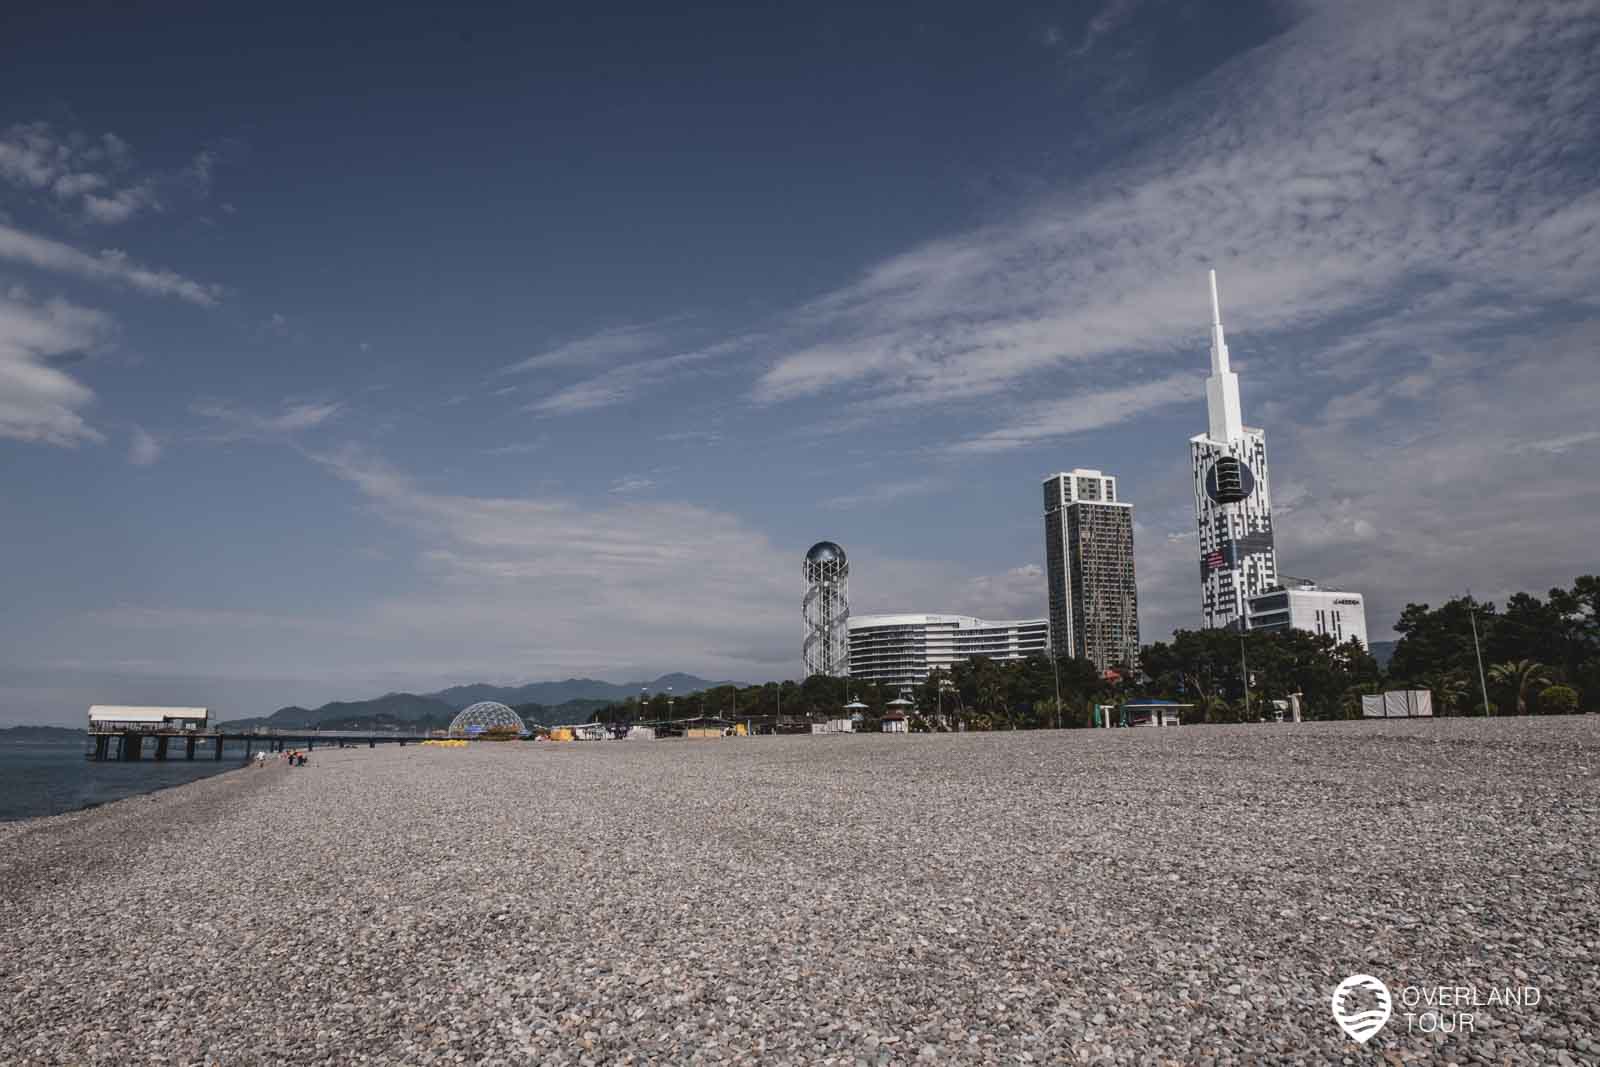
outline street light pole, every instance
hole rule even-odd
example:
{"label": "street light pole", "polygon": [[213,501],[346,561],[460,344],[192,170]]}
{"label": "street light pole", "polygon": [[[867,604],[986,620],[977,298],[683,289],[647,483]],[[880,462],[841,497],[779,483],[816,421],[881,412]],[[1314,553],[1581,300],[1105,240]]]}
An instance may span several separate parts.
{"label": "street light pole", "polygon": [[1469,616],[1473,637],[1476,661],[1480,680],[1480,690],[1486,717],[1493,714],[1488,698],[1484,669],[1476,622],[1476,608],[1469,589],[1467,593]]}
{"label": "street light pole", "polygon": [[1250,722],[1250,696],[1249,692],[1250,682],[1247,663],[1245,637],[1245,632],[1241,630],[1240,635],[1242,679],[1244,696],[1244,722]]}
{"label": "street light pole", "polygon": [[1054,682],[1054,712],[1055,728],[1060,729],[1060,695],[1058,662],[1055,647],[1052,641],[1051,652],[1051,659]]}

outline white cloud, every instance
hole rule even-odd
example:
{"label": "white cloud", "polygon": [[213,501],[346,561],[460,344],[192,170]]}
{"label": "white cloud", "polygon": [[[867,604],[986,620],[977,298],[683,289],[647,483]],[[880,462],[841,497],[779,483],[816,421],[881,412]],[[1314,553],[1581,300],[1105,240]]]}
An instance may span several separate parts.
{"label": "white cloud", "polygon": [[496,455],[514,455],[531,454],[546,450],[549,446],[547,438],[541,437],[532,441],[510,443],[485,449],[485,454]]}
{"label": "white cloud", "polygon": [[1127,22],[1142,4],[1143,0],[1111,0],[1094,15],[1086,26],[1082,40],[1072,54],[1076,56],[1087,54],[1101,38],[1117,30]]}
{"label": "white cloud", "polygon": [[379,607],[380,624],[429,634],[464,633],[484,642],[481,653],[503,657],[502,664],[523,662],[530,654],[551,659],[551,670],[636,664],[645,655],[662,664],[730,664],[729,645],[768,641],[781,648],[792,638],[797,613],[796,560],[732,515],[682,503],[633,501],[621,496],[611,505],[591,509],[557,497],[485,498],[430,491],[388,465],[355,449],[314,456],[328,471],[356,486],[386,517],[415,531],[424,544],[425,589]]}
{"label": "white cloud", "polygon": [[111,320],[104,314],[60,300],[34,302],[23,290],[15,289],[0,296],[0,437],[64,446],[103,440],[102,435],[87,424],[79,412],[93,401],[94,392],[49,362],[56,358],[89,350],[101,343],[112,330]]}
{"label": "white cloud", "polygon": [[1005,451],[1114,425],[1176,403],[1193,402],[1197,392],[1203,392],[1202,378],[1193,374],[1179,374],[1146,383],[1069,394],[1061,398],[1025,407],[1004,426],[950,445],[950,451],[960,453],[989,453]]}
{"label": "white cloud", "polygon": [[1577,432],[1557,435],[1520,442],[1513,446],[1513,451],[1528,452],[1540,452],[1561,455],[1584,446],[1600,443],[1600,431],[1579,431]]}
{"label": "white cloud", "polygon": [[524,408],[531,413],[555,416],[576,414],[625,403],[646,389],[678,380],[687,375],[701,372],[705,365],[746,347],[753,339],[748,336],[741,336],[707,347],[623,365],[560,389]]}
{"label": "white cloud", "polygon": [[573,340],[538,353],[505,368],[506,373],[606,363],[660,349],[668,344],[669,336],[664,329],[665,321],[610,328]]}
{"label": "white cloud", "polygon": [[93,221],[110,224],[123,222],[159,203],[148,186],[133,186],[116,191],[104,196],[92,193],[83,196],[83,205],[86,216]]}
{"label": "white cloud", "polygon": [[154,464],[160,457],[163,450],[159,441],[152,435],[141,427],[135,426],[132,433],[129,454],[129,463],[138,466],[148,466]]}
{"label": "white cloud", "polygon": [[905,498],[935,492],[945,487],[945,482],[932,476],[873,485],[852,493],[836,496],[822,501],[821,506],[832,509],[848,509],[863,506],[882,506]]}
{"label": "white cloud", "polygon": [[109,134],[97,140],[77,132],[59,133],[46,123],[13,125],[0,136],[0,179],[25,189],[50,192],[59,202],[77,204],[85,221],[111,224],[123,222],[142,212],[162,207],[151,180],[127,178],[130,155],[125,143]]}
{"label": "white cloud", "polygon": [[257,437],[270,438],[286,436],[319,427],[337,417],[343,409],[343,403],[327,401],[307,401],[287,402],[278,414],[268,415],[242,410],[216,400],[203,400],[192,405],[191,409],[195,414],[221,422],[229,428],[225,436],[234,439]]}
{"label": "white cloud", "polygon": [[92,255],[52,239],[36,236],[0,223],[0,259],[7,259],[39,269],[53,271],[93,281],[122,283],[147,294],[173,296],[199,305],[213,305],[221,295],[220,287],[196,282],[170,271],[140,266],[120,250],[108,249]]}
{"label": "white cloud", "polygon": [[629,475],[615,481],[608,491],[613,494],[631,494],[655,488],[657,484],[653,479],[639,475]]}
{"label": "white cloud", "polygon": [[1046,616],[1047,611],[1045,574],[1039,564],[1027,564],[1012,568],[998,575],[980,576],[968,580],[957,595],[956,603],[963,605],[963,610],[991,620]]}
{"label": "white cloud", "polygon": [[[873,408],[945,405],[1067,380],[1082,388],[1111,377],[1097,368],[1115,363],[1117,379],[1163,378],[1181,359],[1203,377],[1207,264],[1221,270],[1226,314],[1251,339],[1304,331],[1352,317],[1350,344],[1359,344],[1361,322],[1420,286],[1449,295],[1435,318],[1445,339],[1483,328],[1484,301],[1534,313],[1556,301],[1589,299],[1600,262],[1600,196],[1584,169],[1595,142],[1600,89],[1589,67],[1594,4],[1323,5],[1270,44],[1244,54],[1149,118],[1146,146],[996,225],[925,244],[875,266],[854,283],[796,310],[782,323],[783,350],[754,386],[754,399],[775,403],[849,387],[853,403]],[[1312,350],[1301,357],[1308,366],[1333,365],[1333,356]],[[1096,21],[1109,28],[1127,5],[1112,3]]]}
{"label": "white cloud", "polygon": [[[725,677],[794,676],[799,669],[801,582],[798,563],[810,538],[779,546],[733,513],[687,503],[617,495],[593,505],[557,496],[484,497],[436,489],[357,448],[312,455],[331,474],[352,484],[381,517],[408,531],[418,545],[412,583],[394,574],[394,593],[351,620],[366,638],[341,645],[333,676],[392,674],[407,678],[433,674],[449,682],[485,676],[541,677],[677,669]],[[854,601],[858,611],[889,610],[908,605],[1002,616],[1036,612],[1044,596],[1036,566],[976,579],[962,568],[939,562],[907,562],[863,549],[857,561],[865,578]]]}

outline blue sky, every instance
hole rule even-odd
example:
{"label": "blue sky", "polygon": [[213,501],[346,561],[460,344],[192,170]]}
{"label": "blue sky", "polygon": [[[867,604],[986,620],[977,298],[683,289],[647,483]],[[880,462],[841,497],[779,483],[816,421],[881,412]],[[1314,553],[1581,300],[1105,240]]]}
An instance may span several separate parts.
{"label": "blue sky", "polygon": [[1145,640],[1199,621],[1186,439],[1204,428],[1208,267],[1217,267],[1247,422],[1268,430],[1283,571],[1363,591],[1377,638],[1407,601],[1546,588],[1593,569],[1600,449],[1600,185],[1600,10],[1595,3],[1231,4],[1111,2],[863,11],[853,6],[476,10],[170,9],[162,16],[47,10],[10,18],[0,80],[0,572],[9,605],[0,624],[0,722],[76,721],[89,700],[202,702],[232,715],[397,689],[584,675],[623,680],[673,670],[751,680],[799,674],[802,552],[823,537],[850,551],[854,610],[1044,614],[1039,479],[1075,465],[1116,473],[1136,513]]}

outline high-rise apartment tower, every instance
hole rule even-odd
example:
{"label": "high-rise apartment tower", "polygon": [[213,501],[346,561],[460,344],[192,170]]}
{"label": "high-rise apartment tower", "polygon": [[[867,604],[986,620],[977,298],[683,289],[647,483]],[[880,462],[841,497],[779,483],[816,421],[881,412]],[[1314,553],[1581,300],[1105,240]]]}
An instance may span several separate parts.
{"label": "high-rise apartment tower", "polygon": [[1249,599],[1275,586],[1278,580],[1264,430],[1243,426],[1237,374],[1231,371],[1221,320],[1216,271],[1211,271],[1211,374],[1206,381],[1209,432],[1191,437],[1192,476],[1199,543],[1203,625],[1207,628],[1246,628]]}
{"label": "high-rise apartment tower", "polygon": [[1043,481],[1050,634],[1055,656],[1089,659],[1099,670],[1136,664],[1139,648],[1137,593],[1135,574],[1132,505],[1118,499],[1116,479],[1097,470],[1078,469],[1049,476]]}

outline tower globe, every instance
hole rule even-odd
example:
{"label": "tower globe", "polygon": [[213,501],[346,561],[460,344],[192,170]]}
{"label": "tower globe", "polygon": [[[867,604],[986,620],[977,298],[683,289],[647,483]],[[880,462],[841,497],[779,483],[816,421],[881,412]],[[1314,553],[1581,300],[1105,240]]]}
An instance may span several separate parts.
{"label": "tower globe", "polygon": [[486,733],[525,736],[529,733],[527,725],[513,709],[503,703],[491,701],[484,701],[470,705],[458,713],[449,725],[448,735],[453,738],[465,738],[478,736]]}

